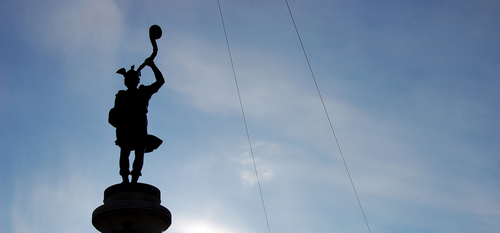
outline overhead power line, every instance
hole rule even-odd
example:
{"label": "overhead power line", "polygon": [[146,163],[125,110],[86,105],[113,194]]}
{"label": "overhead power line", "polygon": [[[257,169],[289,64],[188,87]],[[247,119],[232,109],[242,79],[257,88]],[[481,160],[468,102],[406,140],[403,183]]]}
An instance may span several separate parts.
{"label": "overhead power line", "polygon": [[325,104],[315,77],[305,49],[302,41],[297,27],[291,10],[287,0],[285,0],[288,10],[296,32],[298,38],[304,55],[311,74],[313,80],[315,85],[320,99],[325,113],[328,120],[331,131],[333,134],[336,144],[341,156],[344,165],[347,173],[356,198],[361,211],[369,233],[371,233],[371,231],[363,209],[358,195],[354,184],[352,179],[346,162],[343,154],[338,140],[330,118]]}
{"label": "overhead power line", "polygon": [[269,233],[271,233],[269,222],[263,195],[259,177],[258,172],[256,165],[251,142],[248,128],[245,115],[241,97],[237,80],[237,78],[231,53],[231,52],[228,39],[224,21],[221,7],[220,2],[221,1],[217,0],[218,5],[222,24],[224,32],[226,42],[232,69],[238,95],[241,110],[245,127],[249,146],[254,168],[255,173],[259,190],[262,204],[265,217],[268,230]]}

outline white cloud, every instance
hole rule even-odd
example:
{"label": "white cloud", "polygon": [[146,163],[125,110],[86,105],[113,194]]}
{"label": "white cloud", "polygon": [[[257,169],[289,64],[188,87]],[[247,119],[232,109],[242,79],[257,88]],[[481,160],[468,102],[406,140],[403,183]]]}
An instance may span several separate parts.
{"label": "white cloud", "polygon": [[[182,43],[174,48],[171,54],[173,63],[172,67],[177,67],[171,75],[172,78],[168,80],[167,84],[176,91],[180,93],[187,99],[189,103],[202,110],[211,113],[234,114],[238,109],[237,95],[234,82],[227,57],[227,53],[213,48],[208,45],[196,40],[183,38]],[[170,65],[165,62],[165,66]]]}
{"label": "white cloud", "polygon": [[42,38],[45,44],[51,48],[63,53],[68,56],[73,57],[91,51],[113,51],[117,49],[120,43],[118,39],[121,35],[123,24],[123,17],[117,6],[113,1],[107,0],[104,1],[94,0],[88,1],[66,2],[47,10],[47,18],[35,23],[43,29]]}
{"label": "white cloud", "polygon": [[[254,160],[249,150],[241,154],[236,160],[239,165],[238,172],[240,177],[244,184],[255,185],[257,182],[257,175],[260,182],[265,181],[271,180],[274,176],[274,172],[271,164],[263,158],[276,156],[276,154],[281,153],[278,149],[279,145],[262,141],[258,141],[252,145],[253,151],[258,151],[258,156],[254,155],[255,161],[255,168],[254,165]],[[256,175],[255,169],[257,169],[257,173]]]}

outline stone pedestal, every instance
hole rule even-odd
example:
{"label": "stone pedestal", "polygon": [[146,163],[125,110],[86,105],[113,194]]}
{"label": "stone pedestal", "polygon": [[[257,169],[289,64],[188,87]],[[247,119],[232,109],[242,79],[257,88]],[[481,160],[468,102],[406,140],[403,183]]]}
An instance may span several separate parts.
{"label": "stone pedestal", "polygon": [[104,193],[104,204],[95,209],[92,215],[92,223],[96,229],[103,233],[159,233],[165,231],[171,224],[171,214],[169,210],[160,205],[160,189],[147,184],[137,183],[135,184],[119,184],[108,187]]}

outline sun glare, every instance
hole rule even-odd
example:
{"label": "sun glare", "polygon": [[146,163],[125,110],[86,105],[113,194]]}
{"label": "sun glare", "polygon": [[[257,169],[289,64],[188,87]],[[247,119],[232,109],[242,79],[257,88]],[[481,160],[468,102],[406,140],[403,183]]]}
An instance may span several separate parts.
{"label": "sun glare", "polygon": [[224,229],[218,226],[216,226],[205,221],[190,221],[182,224],[182,226],[179,232],[182,233],[234,233],[234,231],[230,231],[226,229]]}

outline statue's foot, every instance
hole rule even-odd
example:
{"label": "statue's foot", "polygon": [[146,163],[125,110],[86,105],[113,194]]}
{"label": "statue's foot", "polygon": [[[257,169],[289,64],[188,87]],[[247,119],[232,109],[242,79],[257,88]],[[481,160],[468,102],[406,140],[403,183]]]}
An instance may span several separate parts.
{"label": "statue's foot", "polygon": [[122,184],[128,184],[129,182],[129,176],[130,172],[127,170],[120,170],[120,174],[122,178]]}
{"label": "statue's foot", "polygon": [[141,173],[140,172],[136,172],[132,171],[131,173],[132,177],[132,179],[131,183],[137,183],[137,182],[139,178],[140,175],[141,177]]}
{"label": "statue's foot", "polygon": [[128,175],[125,176],[124,174],[122,177],[123,182],[122,180],[122,184],[128,184],[129,182]]}

